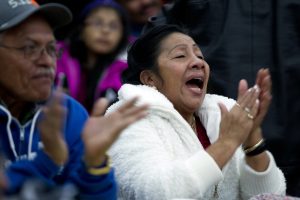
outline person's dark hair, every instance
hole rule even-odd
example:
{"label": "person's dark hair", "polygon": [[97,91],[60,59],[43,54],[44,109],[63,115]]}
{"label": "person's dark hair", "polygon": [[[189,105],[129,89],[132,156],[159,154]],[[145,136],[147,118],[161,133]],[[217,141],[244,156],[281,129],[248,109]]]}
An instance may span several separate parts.
{"label": "person's dark hair", "polygon": [[69,38],[70,38],[69,43],[70,41],[70,50],[71,56],[76,58],[82,63],[86,62],[87,56],[87,48],[81,38],[81,34],[84,28],[86,18],[94,11],[102,7],[104,7],[113,8],[118,14],[121,20],[121,21],[123,28],[123,32],[122,37],[117,47],[113,52],[108,55],[99,55],[99,60],[100,61],[96,62],[96,65],[100,63],[104,64],[106,63],[107,64],[113,61],[117,55],[125,49],[128,43],[129,33],[129,25],[128,18],[126,13],[122,8],[122,7],[117,5],[117,3],[111,4],[113,3],[106,3],[109,1],[95,1],[90,4],[92,5],[93,3],[93,7],[89,5],[86,6],[86,7],[79,16],[79,19],[77,19],[77,26],[71,34]]}
{"label": "person's dark hair", "polygon": [[123,83],[138,84],[142,84],[140,80],[140,73],[145,70],[151,70],[159,76],[157,65],[157,60],[160,53],[160,49],[162,41],[169,35],[176,32],[186,34],[186,31],[178,26],[174,25],[158,25],[147,31],[136,40],[129,49],[127,59],[128,64],[128,68],[124,71],[122,75],[122,79]]}

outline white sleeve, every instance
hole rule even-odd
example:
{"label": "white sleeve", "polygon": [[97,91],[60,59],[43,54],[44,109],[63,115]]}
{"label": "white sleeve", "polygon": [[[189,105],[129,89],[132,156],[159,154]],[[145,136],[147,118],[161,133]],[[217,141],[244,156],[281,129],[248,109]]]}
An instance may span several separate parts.
{"label": "white sleeve", "polygon": [[254,170],[249,166],[246,164],[245,159],[241,159],[240,170],[241,175],[240,176],[240,182],[242,198],[244,199],[248,199],[252,197],[253,196],[264,193],[269,193],[276,194],[285,195],[286,187],[285,179],[283,174],[281,170],[277,167],[274,159],[271,153],[267,151],[267,153],[270,159],[269,165],[267,169],[263,172],[258,172]]}
{"label": "white sleeve", "polygon": [[119,187],[119,196],[124,199],[137,200],[143,199],[143,200],[183,198],[196,198],[205,193],[208,188],[222,180],[223,176],[221,171],[217,164],[205,150],[200,150],[190,157],[179,159],[172,158],[173,156],[167,148],[162,138],[160,137],[158,132],[147,119],[143,119],[127,128],[110,150],[109,154],[111,155]]}

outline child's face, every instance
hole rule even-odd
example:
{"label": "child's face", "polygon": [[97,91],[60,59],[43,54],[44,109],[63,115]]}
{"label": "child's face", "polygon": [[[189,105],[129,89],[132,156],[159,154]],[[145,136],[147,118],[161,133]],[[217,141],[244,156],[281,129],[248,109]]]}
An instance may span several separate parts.
{"label": "child's face", "polygon": [[101,7],[91,12],[91,13],[87,18],[85,22],[85,26],[82,33],[82,38],[85,43],[87,47],[92,53],[99,54],[108,54],[114,51],[117,47],[122,37],[123,32],[123,28],[121,20],[116,10],[112,8],[106,7]]}

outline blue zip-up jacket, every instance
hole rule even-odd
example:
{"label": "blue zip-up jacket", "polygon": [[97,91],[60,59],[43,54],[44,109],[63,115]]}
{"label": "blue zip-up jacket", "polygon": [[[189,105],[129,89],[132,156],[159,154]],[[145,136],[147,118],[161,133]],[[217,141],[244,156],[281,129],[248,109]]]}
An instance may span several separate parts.
{"label": "blue zip-up jacket", "polygon": [[89,200],[100,199],[116,199],[116,185],[113,170],[106,174],[99,176],[95,176],[88,173],[82,160],[83,148],[83,144],[81,138],[81,134],[84,124],[88,117],[87,113],[83,107],[71,97],[65,96],[64,102],[67,112],[64,129],[64,137],[69,149],[69,161],[63,166],[58,166],[43,152],[42,147],[43,146],[39,136],[39,131],[37,127],[37,122],[41,116],[41,109],[37,109],[34,115],[23,125],[15,118],[14,118],[6,107],[0,104],[0,139],[6,163],[5,175],[7,176],[9,184],[8,193],[12,193],[17,192],[28,179],[37,178],[43,181],[48,185],[60,185],[70,182],[75,184],[79,191],[79,199]]}

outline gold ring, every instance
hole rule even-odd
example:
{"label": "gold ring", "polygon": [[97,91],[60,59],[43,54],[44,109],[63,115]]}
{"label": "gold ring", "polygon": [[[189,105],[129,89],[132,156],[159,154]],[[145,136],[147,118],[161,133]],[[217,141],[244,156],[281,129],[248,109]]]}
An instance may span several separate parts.
{"label": "gold ring", "polygon": [[244,110],[248,113],[250,113],[250,109],[247,107],[245,107]]}
{"label": "gold ring", "polygon": [[248,118],[253,120],[254,118],[254,116],[249,113],[247,115]]}

